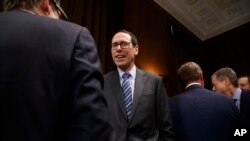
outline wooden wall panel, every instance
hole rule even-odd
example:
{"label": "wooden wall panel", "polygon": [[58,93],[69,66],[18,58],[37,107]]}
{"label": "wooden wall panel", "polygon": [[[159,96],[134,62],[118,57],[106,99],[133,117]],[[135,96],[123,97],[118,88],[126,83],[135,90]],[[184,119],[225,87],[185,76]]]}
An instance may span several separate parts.
{"label": "wooden wall panel", "polygon": [[136,62],[138,66],[146,70],[150,71],[159,75],[168,75],[168,71],[169,69],[168,65],[170,61],[168,59],[169,50],[168,23],[166,17],[162,14],[160,14],[158,10],[145,0],[126,0],[124,4],[124,9],[126,9],[124,13],[124,28],[129,30],[133,32],[138,38],[140,46],[139,52],[139,56],[137,58]]}
{"label": "wooden wall panel", "polygon": [[175,95],[182,91],[176,75],[176,71],[180,65],[187,61],[194,61],[201,65],[204,72],[205,80],[205,87],[211,89],[210,75],[219,68],[227,66],[233,68],[239,75],[244,74],[250,74],[250,68],[249,64],[250,56],[247,50],[250,46],[250,22],[242,26],[203,42],[198,40],[179,23],[159,7],[154,4],[152,0],[61,0],[62,7],[65,9],[70,21],[87,27],[93,36],[96,42],[101,62],[103,66],[103,72],[106,73],[116,68],[112,60],[109,46],[112,37],[115,32],[121,29],[126,29],[132,31],[139,39],[140,50],[136,62],[139,67],[159,75],[162,75],[166,83],[168,94],[170,96]]}
{"label": "wooden wall panel", "polygon": [[167,91],[169,96],[176,95],[179,91],[180,88],[176,78],[176,68],[175,70],[176,62],[175,57],[179,58],[178,54],[174,54],[172,47],[173,47],[171,29],[171,23],[166,15],[149,1],[147,0],[125,0],[124,3],[124,28],[133,32],[138,38],[140,47],[139,51],[139,55],[137,56],[136,61],[137,66],[143,69],[159,75],[163,77],[166,84]]}

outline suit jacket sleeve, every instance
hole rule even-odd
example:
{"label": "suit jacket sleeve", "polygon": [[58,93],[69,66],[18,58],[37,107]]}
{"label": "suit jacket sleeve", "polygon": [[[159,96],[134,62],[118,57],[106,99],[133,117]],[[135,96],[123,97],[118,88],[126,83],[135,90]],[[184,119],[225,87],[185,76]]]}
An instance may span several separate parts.
{"label": "suit jacket sleeve", "polygon": [[72,98],[70,123],[69,140],[77,141],[79,140],[90,141],[109,140],[108,138],[110,135],[110,127],[107,123],[107,104],[104,98],[102,93],[103,85],[103,78],[102,74],[99,60],[94,40],[89,32],[86,28],[82,28],[75,43],[75,45],[72,57],[70,70],[71,80],[71,94],[70,98]]}
{"label": "suit jacket sleeve", "polygon": [[172,118],[170,114],[169,103],[167,93],[166,95],[165,87],[162,80],[160,79],[157,89],[157,121],[158,121],[157,125],[159,129],[159,141],[172,141],[176,140],[174,138],[175,136],[172,127]]}

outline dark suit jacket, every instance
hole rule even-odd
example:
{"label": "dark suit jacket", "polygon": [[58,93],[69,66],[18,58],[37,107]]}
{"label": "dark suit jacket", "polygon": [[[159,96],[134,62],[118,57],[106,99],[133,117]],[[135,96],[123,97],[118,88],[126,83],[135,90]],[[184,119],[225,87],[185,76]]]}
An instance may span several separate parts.
{"label": "dark suit jacket", "polygon": [[236,127],[236,130],[237,128],[239,132],[242,129],[246,129],[247,131],[247,133],[242,136],[234,136],[234,140],[237,141],[249,141],[250,133],[250,91],[242,90],[241,96],[240,111],[240,122],[239,126]]}
{"label": "dark suit jacket", "polygon": [[169,105],[168,100],[163,83],[160,77],[156,76],[144,71],[137,68],[136,73],[135,85],[133,103],[132,114],[132,118],[129,123],[126,115],[124,102],[123,100],[121,87],[118,70],[113,71],[105,75],[104,80],[104,94],[107,98],[110,116],[110,121],[115,132],[113,136],[114,141],[173,141],[172,123],[169,111]]}
{"label": "dark suit jacket", "polygon": [[199,85],[193,85],[188,87],[184,92],[179,95],[175,96],[170,99],[170,107],[173,115],[174,127],[176,132],[176,136],[182,141],[228,141],[230,137],[232,137],[232,129],[236,123],[239,117],[239,114],[235,105],[232,98],[227,97],[223,95],[215,93],[206,89]]}
{"label": "dark suit jacket", "polygon": [[105,116],[107,104],[102,94],[103,79],[94,41],[87,29],[71,23],[63,21],[35,15],[24,11],[15,10],[17,11],[5,12],[0,13],[0,140],[5,141],[84,141],[108,140],[105,134],[111,130],[107,128],[106,116]]}
{"label": "dark suit jacket", "polygon": [[242,90],[241,96],[240,111],[240,116],[242,124],[243,127],[241,128],[248,128],[248,129],[250,133],[250,91]]}

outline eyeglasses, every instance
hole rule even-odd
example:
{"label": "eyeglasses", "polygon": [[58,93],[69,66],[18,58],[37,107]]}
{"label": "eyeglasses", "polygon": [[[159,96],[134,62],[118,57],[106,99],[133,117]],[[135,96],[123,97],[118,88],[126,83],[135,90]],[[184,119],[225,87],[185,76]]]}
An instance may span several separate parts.
{"label": "eyeglasses", "polygon": [[119,45],[121,49],[125,49],[129,48],[131,43],[129,42],[121,42],[119,43],[112,43],[111,46],[112,49],[115,50],[118,48]]}
{"label": "eyeglasses", "polygon": [[66,19],[67,21],[68,18],[66,14],[63,9],[62,9],[60,5],[60,1],[58,0],[53,0],[53,2],[55,5],[55,6],[58,10],[59,15],[62,15],[64,19]]}

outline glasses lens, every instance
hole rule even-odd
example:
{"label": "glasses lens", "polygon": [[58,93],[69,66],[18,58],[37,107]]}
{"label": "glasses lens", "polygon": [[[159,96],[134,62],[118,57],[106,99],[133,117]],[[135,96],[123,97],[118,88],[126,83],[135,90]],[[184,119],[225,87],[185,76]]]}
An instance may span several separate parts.
{"label": "glasses lens", "polygon": [[68,18],[66,14],[63,9],[62,9],[60,5],[60,1],[58,0],[53,0],[54,3],[56,7],[60,12],[60,13],[67,21]]}
{"label": "glasses lens", "polygon": [[112,49],[117,49],[118,47],[119,45],[121,49],[125,49],[129,47],[130,43],[131,42],[122,42],[120,43],[112,43],[111,45]]}
{"label": "glasses lens", "polygon": [[130,42],[124,42],[120,43],[121,48],[128,48],[130,44]]}

